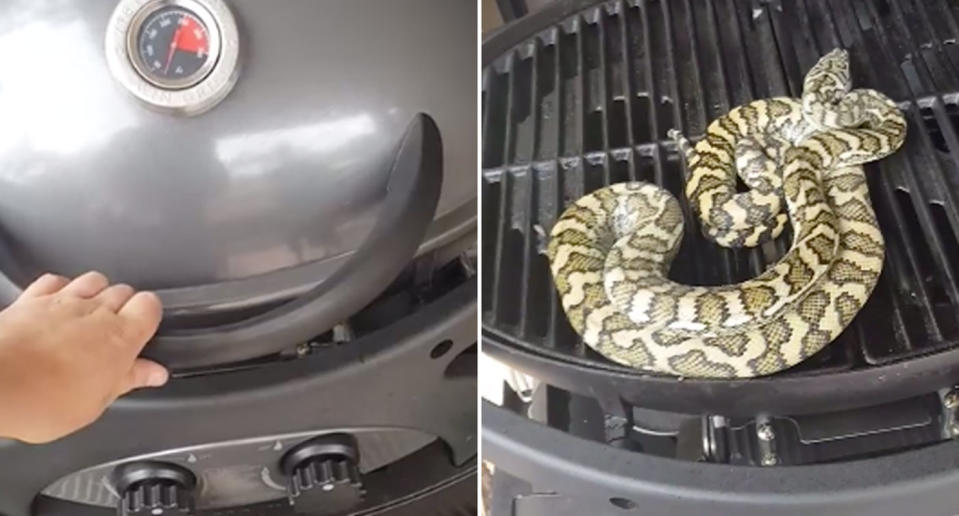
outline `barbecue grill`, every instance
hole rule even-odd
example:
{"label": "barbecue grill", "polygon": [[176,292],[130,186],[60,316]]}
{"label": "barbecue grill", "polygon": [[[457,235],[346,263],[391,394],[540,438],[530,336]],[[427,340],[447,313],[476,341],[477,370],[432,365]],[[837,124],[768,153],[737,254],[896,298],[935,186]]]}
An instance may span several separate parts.
{"label": "barbecue grill", "polygon": [[0,0],[0,216],[0,304],[8,303],[40,271],[71,275],[97,268],[115,281],[155,290],[164,302],[164,322],[143,354],[170,366],[174,376],[165,388],[125,396],[94,424],[62,440],[41,447],[0,440],[0,515],[227,514],[463,514],[475,510],[476,400],[475,74],[475,9],[467,2],[412,0],[391,3],[387,17],[381,2],[268,2],[246,0]]}
{"label": "barbecue grill", "polygon": [[[483,281],[482,312],[484,351],[540,382],[535,393],[508,394],[502,407],[483,405],[485,456],[495,464],[514,514],[702,514],[743,514],[774,509],[791,514],[954,514],[959,508],[959,478],[949,470],[959,464],[956,383],[959,378],[959,78],[959,5],[944,0],[770,1],[562,1],[500,29],[483,43],[482,114]],[[904,147],[890,158],[865,166],[871,194],[887,244],[884,272],[869,302],[839,339],[799,366],[774,376],[745,380],[702,380],[643,373],[608,361],[584,345],[567,322],[550,278],[545,251],[551,226],[568,203],[606,184],[633,180],[650,181],[668,188],[683,204],[687,229],[670,278],[707,286],[752,278],[785,253],[791,233],[756,249],[727,250],[705,241],[682,195],[683,164],[666,132],[673,127],[697,140],[710,120],[751,99],[800,95],[804,71],[835,46],[849,49],[854,87],[876,88],[896,100],[907,116],[909,133]]]}

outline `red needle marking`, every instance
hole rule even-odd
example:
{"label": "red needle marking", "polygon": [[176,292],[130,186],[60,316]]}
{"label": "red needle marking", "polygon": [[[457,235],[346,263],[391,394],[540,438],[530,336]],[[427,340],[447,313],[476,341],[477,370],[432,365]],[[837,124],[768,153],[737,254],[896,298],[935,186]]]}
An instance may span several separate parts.
{"label": "red needle marking", "polygon": [[171,42],[168,55],[166,64],[164,70],[164,75],[166,75],[172,62],[174,56],[178,47],[178,43],[185,25],[180,24],[178,27]]}
{"label": "red needle marking", "polygon": [[186,18],[182,27],[183,31],[178,40],[178,50],[186,52],[191,52],[196,53],[198,57],[203,57],[199,54],[208,52],[208,45],[206,39],[205,29],[198,24],[193,18]]}

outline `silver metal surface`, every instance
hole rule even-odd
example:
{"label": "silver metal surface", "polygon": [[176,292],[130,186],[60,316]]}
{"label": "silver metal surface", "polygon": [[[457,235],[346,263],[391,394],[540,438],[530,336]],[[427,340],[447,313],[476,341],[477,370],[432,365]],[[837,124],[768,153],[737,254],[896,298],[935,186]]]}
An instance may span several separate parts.
{"label": "silver metal surface", "polygon": [[944,439],[955,439],[959,438],[959,387],[953,386],[953,387],[939,391],[942,408],[941,418],[942,426],[942,435]]}
{"label": "silver metal surface", "polygon": [[[149,107],[164,112],[188,116],[199,115],[211,109],[225,98],[233,88],[239,76],[239,34],[235,20],[224,0],[121,0],[113,12],[106,31],[105,46],[107,64],[112,74],[121,85]],[[209,36],[210,55],[202,68],[195,74],[180,81],[165,83],[150,77],[146,66],[142,64],[137,49],[137,40],[143,23],[151,13],[172,5],[181,6],[195,13],[206,26]]]}
{"label": "silver metal surface", "polygon": [[403,131],[416,113],[424,112],[435,118],[443,137],[445,175],[442,195],[427,247],[476,226],[476,3],[466,0],[359,0],[328,2],[287,0],[233,0],[228,3],[243,36],[243,71],[228,98],[200,117],[174,117],[145,109],[112,78],[103,52],[104,36],[117,0],[0,0],[0,239],[14,255],[0,264],[21,286],[45,270],[73,276],[91,268],[141,288],[156,289],[171,313],[235,308],[298,295],[330,275],[347,260],[370,231],[385,195],[386,174]]}
{"label": "silver metal surface", "polygon": [[767,453],[762,456],[761,461],[761,466],[774,466],[778,464],[778,459],[775,455],[771,453]]}
{"label": "silver metal surface", "polygon": [[949,409],[954,409],[959,408],[959,392],[954,388],[948,391],[942,398],[942,402],[945,407]]}
{"label": "silver metal surface", "polygon": [[755,425],[758,449],[760,454],[760,464],[763,466],[774,466],[779,464],[779,460],[776,449],[776,436],[772,426],[772,419],[767,415],[756,416]]}
{"label": "silver metal surface", "polygon": [[727,446],[729,421],[726,417],[719,415],[706,415],[701,418],[701,426],[703,457],[708,461],[713,462],[725,462],[727,459]]}
{"label": "silver metal surface", "polygon": [[505,379],[506,383],[524,403],[530,403],[533,398],[533,394],[540,384],[540,381],[520,371],[510,368]]}
{"label": "silver metal surface", "polygon": [[767,441],[771,441],[775,438],[775,434],[773,429],[771,425],[767,424],[758,424],[756,430],[757,436],[760,440]]}
{"label": "silver metal surface", "polygon": [[143,460],[155,460],[177,464],[191,470],[198,478],[196,498],[198,508],[217,508],[250,504],[286,498],[286,480],[279,467],[280,459],[287,450],[299,443],[325,433],[347,432],[355,435],[360,451],[360,469],[363,473],[380,468],[416,451],[433,441],[435,437],[419,431],[407,429],[338,429],[259,437],[248,439],[205,444],[125,458],[94,466],[71,474],[58,480],[42,491],[44,495],[77,503],[114,508],[119,498],[111,479],[111,474],[115,467],[124,463]]}

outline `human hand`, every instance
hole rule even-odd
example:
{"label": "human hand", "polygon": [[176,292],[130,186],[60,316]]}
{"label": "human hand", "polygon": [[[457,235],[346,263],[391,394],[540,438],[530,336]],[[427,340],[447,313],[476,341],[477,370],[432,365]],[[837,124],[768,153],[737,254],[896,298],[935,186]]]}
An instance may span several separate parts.
{"label": "human hand", "polygon": [[164,385],[169,374],[165,367],[137,356],[156,331],[162,317],[162,306],[156,294],[138,291],[125,284],[109,285],[108,278],[97,272],[90,272],[72,280],[51,274],[42,276],[27,288],[17,300],[0,313],[0,437],[14,438],[29,443],[44,443],[63,437],[92,423],[119,397],[136,388]]}

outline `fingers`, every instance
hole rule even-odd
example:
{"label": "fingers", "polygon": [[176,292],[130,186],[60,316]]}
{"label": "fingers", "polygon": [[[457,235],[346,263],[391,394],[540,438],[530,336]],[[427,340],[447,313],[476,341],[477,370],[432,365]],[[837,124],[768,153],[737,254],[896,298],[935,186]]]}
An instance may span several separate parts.
{"label": "fingers", "polygon": [[62,276],[48,273],[41,276],[28,286],[23,292],[20,297],[25,298],[37,297],[45,295],[49,295],[58,292],[71,282],[70,280]]}
{"label": "fingers", "polygon": [[[127,300],[119,307],[117,314],[125,320],[127,334],[129,338],[128,342],[134,355],[138,355],[143,348],[156,331],[162,318],[162,305],[158,297],[153,292],[138,292],[129,296]],[[166,368],[152,360],[137,358],[122,382],[117,397],[121,396],[135,389],[146,387],[158,387],[163,385],[167,382],[169,374]]]}
{"label": "fingers", "polygon": [[162,318],[162,305],[158,297],[153,292],[137,292],[116,312],[126,320],[128,334],[137,343],[137,354],[157,330]]}
{"label": "fingers", "polygon": [[62,291],[68,294],[83,298],[91,298],[115,313],[135,294],[135,290],[130,286],[125,284],[118,284],[110,286],[108,278],[101,273],[95,271],[91,271],[72,280],[55,274],[46,274],[40,277],[24,290],[21,297],[26,298],[52,294]]}
{"label": "fingers", "polygon": [[93,299],[111,311],[116,312],[128,302],[134,296],[135,291],[131,286],[124,284],[117,284],[108,287],[95,296]]}
{"label": "fingers", "polygon": [[132,367],[123,379],[117,397],[121,396],[135,389],[147,387],[159,387],[165,384],[168,380],[169,374],[166,368],[157,363],[147,359],[138,358],[134,362]]}
{"label": "fingers", "polygon": [[91,271],[76,278],[61,289],[62,293],[70,294],[77,297],[89,299],[95,296],[105,289],[109,285],[109,281],[103,274],[96,271]]}

